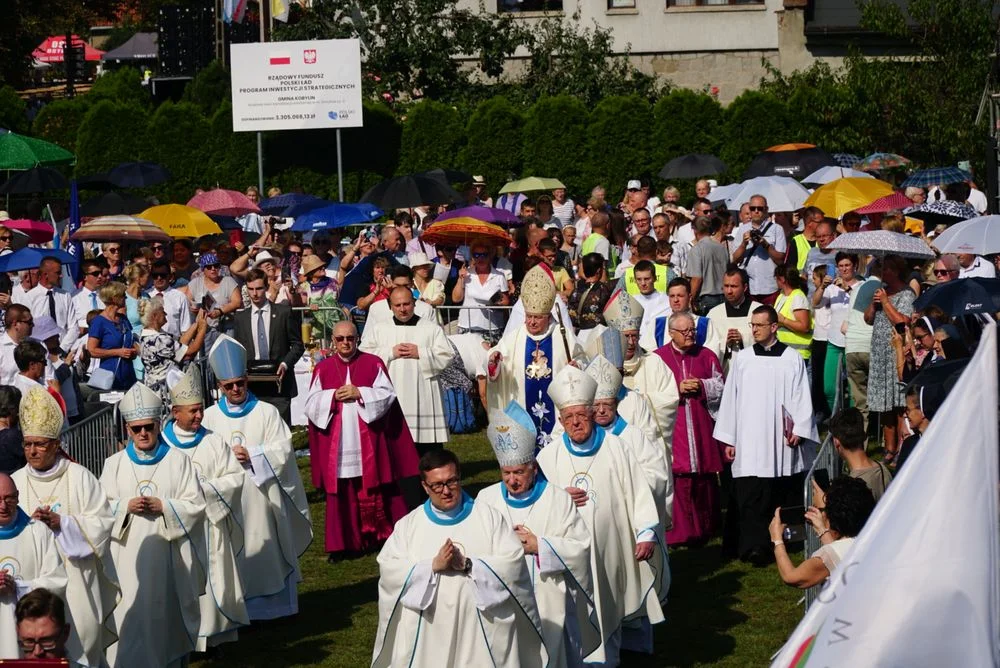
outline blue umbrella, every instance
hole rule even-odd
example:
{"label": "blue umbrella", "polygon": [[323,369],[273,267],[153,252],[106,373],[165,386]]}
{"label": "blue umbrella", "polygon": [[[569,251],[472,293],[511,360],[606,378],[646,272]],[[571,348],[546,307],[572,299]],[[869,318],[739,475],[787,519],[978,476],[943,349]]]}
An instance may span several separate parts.
{"label": "blue umbrella", "polygon": [[289,208],[297,205],[318,202],[325,202],[321,198],[311,195],[300,193],[286,193],[262,200],[257,204],[263,213],[271,215],[279,215],[285,217],[293,217],[294,214],[286,212]]}
{"label": "blue umbrella", "polygon": [[0,272],[10,272],[37,268],[45,257],[53,257],[67,264],[76,264],[80,260],[71,254],[63,250],[58,249],[26,247],[0,257]]}
{"label": "blue umbrella", "polygon": [[939,284],[922,293],[913,304],[914,309],[923,310],[932,305],[940,307],[947,315],[957,317],[977,313],[987,313],[992,314],[1000,311],[1000,279],[973,277],[974,278],[958,279]]}
{"label": "blue umbrella", "polygon": [[968,173],[956,167],[939,167],[917,170],[901,183],[901,187],[906,187],[915,186],[919,187],[940,186],[972,180],[972,176]]}
{"label": "blue umbrella", "polygon": [[371,203],[330,203],[294,217],[294,222],[290,229],[293,231],[306,232],[345,227],[355,225],[367,224],[384,215],[383,211]]}

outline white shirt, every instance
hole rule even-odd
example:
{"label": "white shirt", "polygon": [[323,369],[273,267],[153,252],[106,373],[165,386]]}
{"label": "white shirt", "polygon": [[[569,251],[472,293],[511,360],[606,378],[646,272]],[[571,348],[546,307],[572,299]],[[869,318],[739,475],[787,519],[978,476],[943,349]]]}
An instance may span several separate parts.
{"label": "white shirt", "polygon": [[[79,331],[74,320],[74,311],[71,295],[60,287],[53,287],[51,291],[53,295],[55,304],[55,323],[63,333],[60,340],[60,347],[64,350],[68,350],[79,337]],[[23,302],[18,302],[28,307],[34,319],[50,314],[48,296],[49,290],[40,283],[25,293]]]}
{"label": "white shirt", "polygon": [[10,337],[8,333],[0,334],[0,385],[12,385],[15,377],[19,371],[14,360],[14,351],[17,345]]}
{"label": "white shirt", "polygon": [[[750,291],[752,295],[767,295],[777,291],[777,284],[774,276],[775,264],[769,255],[769,251],[758,246],[747,264],[743,264],[742,259],[738,264],[747,270],[750,280]],[[780,225],[773,222],[763,236],[778,253],[784,253],[787,247],[784,231]],[[752,229],[754,229],[752,223],[744,223],[737,227],[733,235],[736,245],[742,243],[744,235]],[[767,221],[762,223],[762,228],[767,225]]]}
{"label": "white shirt", "polygon": [[164,310],[167,320],[162,329],[176,337],[189,329],[192,323],[188,300],[179,290],[169,287],[163,292],[151,287],[147,292],[148,298],[160,297],[164,305]]}
{"label": "white shirt", "polygon": [[976,188],[971,188],[967,201],[979,214],[985,214],[988,208],[988,203],[987,196],[981,191]]}
{"label": "white shirt", "polygon": [[508,281],[501,272],[495,269],[491,269],[485,282],[481,283],[478,275],[472,269],[465,280],[465,295],[462,306],[471,308],[464,308],[460,311],[459,326],[466,329],[491,331],[500,329],[503,323],[503,314],[502,310],[489,309],[491,297],[499,291],[505,293],[509,291]]}
{"label": "white shirt", "polygon": [[105,305],[96,292],[83,287],[74,293],[72,300],[74,311],[74,316],[78,328],[87,329],[87,315],[91,310],[98,309],[103,310]]}
{"label": "white shirt", "polygon": [[982,256],[977,256],[972,264],[966,268],[964,267],[960,268],[959,277],[964,278],[975,277],[992,278],[996,278],[996,271],[994,265],[987,261]]}
{"label": "white shirt", "polygon": [[[829,343],[842,348],[846,346],[846,324],[850,310],[850,294],[836,285],[832,284],[825,288],[821,303],[828,306],[830,317],[829,327],[827,333],[827,339]],[[854,287],[861,284],[860,280]]]}
{"label": "white shirt", "polygon": [[552,206],[554,219],[558,219],[559,227],[564,227],[572,223],[575,211],[575,204],[572,200],[567,198],[563,204],[557,204],[553,199]]}
{"label": "white shirt", "polygon": [[258,346],[258,336],[260,315],[262,314],[264,327],[264,340],[270,342],[270,304],[268,301],[264,306],[260,307],[251,305],[251,311],[250,318],[252,339],[255,351],[254,359],[269,359],[270,355],[264,356]]}

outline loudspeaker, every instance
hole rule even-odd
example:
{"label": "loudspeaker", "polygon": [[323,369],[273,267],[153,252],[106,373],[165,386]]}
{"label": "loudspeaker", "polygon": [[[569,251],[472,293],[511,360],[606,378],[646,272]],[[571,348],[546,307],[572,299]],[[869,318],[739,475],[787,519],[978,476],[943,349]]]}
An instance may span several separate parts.
{"label": "loudspeaker", "polygon": [[214,59],[215,53],[214,20],[214,6],[169,5],[160,8],[158,26],[159,76],[163,77],[178,76],[192,76],[205,67]]}

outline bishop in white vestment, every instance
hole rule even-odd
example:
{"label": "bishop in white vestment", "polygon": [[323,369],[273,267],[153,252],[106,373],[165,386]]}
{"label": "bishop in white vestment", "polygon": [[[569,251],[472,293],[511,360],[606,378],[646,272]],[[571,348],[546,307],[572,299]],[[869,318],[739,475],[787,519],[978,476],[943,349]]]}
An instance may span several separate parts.
{"label": "bishop in white vestment", "polygon": [[377,355],[385,364],[394,387],[406,389],[397,396],[413,440],[421,454],[432,446],[447,442],[449,434],[438,377],[453,359],[454,352],[442,328],[433,320],[415,315],[413,295],[407,287],[396,287],[391,291],[388,301],[393,313],[390,321],[366,331],[360,346],[361,351]]}
{"label": "bishop in white vestment", "polygon": [[202,523],[203,540],[206,551],[206,588],[200,599],[201,620],[196,649],[203,652],[209,647],[238,640],[237,629],[250,623],[245,601],[243,584],[238,569],[236,555],[243,550],[243,529],[238,520],[243,484],[252,484],[234,454],[219,435],[209,431],[201,424],[204,414],[202,377],[196,365],[189,365],[187,371],[170,387],[171,419],[164,426],[162,434],[167,444],[190,458],[206,500],[206,521]]}
{"label": "bishop in white vestment", "polygon": [[70,460],[59,446],[65,418],[61,406],[46,389],[31,390],[21,401],[19,425],[22,431],[27,465],[14,473],[12,477],[19,490],[21,509],[40,525],[50,529],[67,575],[67,583],[64,597],[70,620],[70,633],[66,647],[69,658],[81,666],[100,667],[104,662],[105,650],[115,639],[112,616],[119,592],[117,584],[106,574],[103,559],[107,554],[114,519],[106,496],[97,478],[84,467]]}
{"label": "bishop in white vestment", "polygon": [[422,482],[429,500],[400,520],[379,555],[379,621],[372,663],[376,667],[501,666],[515,668],[530,668],[548,665],[542,641],[541,627],[522,547],[504,515],[489,504],[475,502],[461,490],[459,462],[454,454],[444,448],[426,453],[420,463]]}
{"label": "bishop in white vestment", "polygon": [[661,569],[662,557],[656,555],[662,548],[657,535],[660,522],[657,506],[638,461],[620,438],[594,426],[592,405],[598,384],[584,372],[574,367],[565,367],[549,389],[565,431],[559,441],[555,441],[539,453],[537,461],[549,482],[564,488],[572,497],[591,532],[591,564],[594,581],[595,600],[601,627],[603,645],[586,658],[589,663],[616,666],[623,643],[623,626],[638,627],[639,637],[627,647],[651,652],[652,640],[649,625],[665,621],[657,593],[663,589],[662,578],[670,576]]}
{"label": "bishop in white vestment", "polygon": [[242,488],[240,501],[244,531],[244,550],[236,557],[244,580],[247,609],[251,620],[273,619],[298,613],[297,585],[300,580],[299,559],[313,539],[307,499],[291,443],[291,432],[275,407],[259,400],[247,389],[246,350],[235,340],[223,334],[209,352],[209,362],[218,382],[222,395],[217,403],[205,410],[202,425],[211,432],[218,434],[231,449],[249,478]]}
{"label": "bishop in white vestment", "polygon": [[510,526],[522,544],[541,621],[544,644],[549,656],[549,667],[582,666],[584,657],[597,649],[601,642],[600,629],[594,605],[591,569],[591,534],[570,496],[563,490],[539,476],[534,454],[536,445],[534,424],[522,406],[512,403],[505,412],[491,412],[487,434],[501,469],[503,481],[484,489],[477,495],[476,504],[489,504],[507,517]]}
{"label": "bishop in white vestment", "polygon": [[194,650],[200,622],[199,596],[204,592],[205,579],[201,523],[205,515],[205,500],[190,459],[167,445],[160,436],[160,420],[163,406],[159,395],[141,383],[135,383],[118,404],[130,437],[125,449],[107,458],[100,480],[109,500],[113,515],[110,556],[121,588],[121,600],[113,613],[119,640],[108,649],[108,662],[114,668],[185,666],[189,652]]}

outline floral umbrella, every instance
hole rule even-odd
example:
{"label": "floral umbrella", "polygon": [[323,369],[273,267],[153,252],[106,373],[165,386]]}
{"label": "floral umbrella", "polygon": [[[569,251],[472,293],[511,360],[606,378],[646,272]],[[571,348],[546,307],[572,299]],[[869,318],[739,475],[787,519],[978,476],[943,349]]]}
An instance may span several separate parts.
{"label": "floral umbrella", "polygon": [[839,235],[828,247],[832,251],[845,251],[857,254],[867,254],[876,256],[897,255],[902,257],[918,259],[932,259],[936,256],[934,252],[922,239],[905,234],[883,230],[854,232]]}
{"label": "floral umbrella", "polygon": [[857,213],[862,215],[887,212],[893,209],[898,209],[902,210],[907,208],[913,206],[913,202],[903,194],[894,192],[894,193],[879,198],[866,205],[854,210]]}
{"label": "floral umbrella", "polygon": [[463,217],[444,221],[436,221],[424,231],[421,237],[425,242],[437,245],[467,245],[478,242],[493,246],[504,246],[509,244],[512,240],[509,234],[502,228],[497,225],[480,221],[472,218]]}
{"label": "floral umbrella", "polygon": [[873,153],[865,158],[854,166],[854,168],[863,171],[878,171],[900,167],[903,167],[910,164],[910,160],[900,155],[889,153]]}

